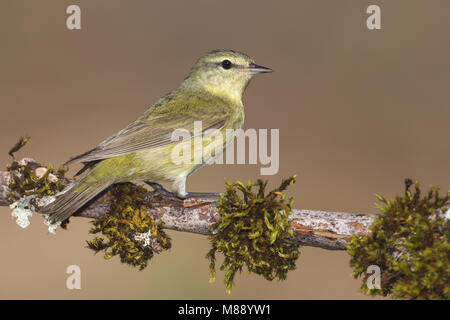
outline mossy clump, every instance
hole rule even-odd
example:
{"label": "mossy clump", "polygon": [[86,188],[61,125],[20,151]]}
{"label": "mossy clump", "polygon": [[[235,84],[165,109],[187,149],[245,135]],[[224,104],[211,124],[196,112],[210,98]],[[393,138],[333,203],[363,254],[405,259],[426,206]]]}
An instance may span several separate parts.
{"label": "mossy clump", "polygon": [[[26,158],[19,161],[15,160],[14,153],[18,151],[27,144],[30,139],[29,135],[20,138],[16,144],[9,150],[8,154],[13,158],[13,162],[6,165],[6,169],[10,174],[10,182],[8,186],[10,192],[7,200],[12,203],[19,200],[24,197],[31,196],[29,202],[29,207],[36,207],[36,200],[41,199],[45,196],[52,196],[63,190],[67,184],[67,180],[65,177],[67,170],[64,166],[60,166],[56,171],[51,164],[46,169],[32,159]],[[61,227],[66,229],[70,219],[67,219],[61,222]]]}
{"label": "mossy clump", "polygon": [[[348,252],[351,256],[350,265],[354,268],[353,277],[362,277],[361,291],[371,295],[379,294],[384,296],[391,295],[395,298],[412,299],[450,299],[450,222],[446,214],[449,209],[450,191],[444,196],[439,195],[439,188],[433,187],[423,197],[418,183],[414,185],[414,190],[410,191],[412,180],[408,179],[404,182],[406,186],[404,195],[398,196],[393,200],[387,200],[380,196],[376,196],[384,205],[376,205],[382,212],[370,227],[371,233],[361,238],[354,236],[348,244]],[[381,272],[381,282],[380,289],[367,287],[367,280],[370,275],[365,272],[370,265],[377,265]]]}
{"label": "mossy clump", "polygon": [[[67,170],[62,166],[57,170],[50,164],[44,174],[40,178],[36,174],[36,168],[43,168],[38,164],[29,160],[23,164],[18,161],[14,161],[10,164],[6,164],[6,168],[11,174],[11,181],[9,185],[10,193],[8,200],[13,202],[24,196],[35,195],[39,198],[54,195],[64,189],[66,185],[64,176]],[[49,179],[50,174],[54,175],[58,179]]]}
{"label": "mossy clump", "polygon": [[[157,223],[146,214],[146,208],[144,202],[147,192],[145,188],[128,183],[114,185],[108,192],[109,194],[110,209],[109,213],[92,221],[93,226],[89,232],[95,234],[102,233],[105,238],[96,237],[91,241],[87,241],[88,247],[96,252],[104,251],[104,258],[109,259],[116,255],[120,257],[121,262],[137,267],[141,270],[147,266],[148,262],[153,256],[154,251],[157,252],[167,250],[171,247],[170,237],[163,231],[161,223]],[[143,245],[140,241],[136,240],[136,235],[148,233],[151,239],[151,245]]]}
{"label": "mossy clump", "polygon": [[[299,245],[288,239],[294,235],[288,218],[292,212],[293,199],[291,198],[287,201],[282,191],[295,182],[295,176],[283,181],[279,187],[265,194],[265,189],[267,185],[267,181],[258,180],[254,183],[250,182],[246,185],[240,182],[233,183],[227,182],[226,192],[220,196],[217,208],[220,214],[220,220],[209,228],[217,233],[210,236],[212,247],[206,256],[210,261],[211,282],[215,280],[216,275],[215,266],[217,252],[221,252],[225,257],[219,270],[226,270],[224,281],[228,293],[230,293],[234,278],[237,271],[241,272],[244,265],[247,267],[248,273],[255,273],[270,281],[274,279],[285,280],[289,270],[295,269],[295,263],[299,255]],[[255,186],[257,191],[253,192]],[[242,198],[238,193],[242,193]]]}
{"label": "mossy clump", "polygon": [[[67,181],[65,177],[66,169],[64,166],[60,166],[56,171],[53,166],[49,165],[43,175],[39,177],[36,173],[36,170],[45,170],[46,169],[30,159],[29,161],[17,161],[15,160],[11,163],[6,165],[6,169],[11,173],[11,180],[8,186],[10,193],[7,200],[12,203],[26,196],[35,196],[30,198],[30,205],[36,207],[36,200],[41,199],[45,196],[52,196],[63,190],[66,187]],[[65,219],[60,226],[64,229],[66,229],[70,219]]]}
{"label": "mossy clump", "polygon": [[[10,189],[10,193],[8,199],[11,202],[17,201],[24,196],[36,195],[39,198],[46,196],[54,195],[64,189],[66,185],[65,173],[68,171],[64,166],[60,166],[56,171],[52,165],[49,165],[46,172],[41,171],[46,169],[33,160],[28,158],[18,161],[14,157],[14,153],[18,151],[27,144],[30,139],[29,135],[20,138],[16,144],[9,150],[8,154],[13,158],[13,162],[6,165],[6,169],[11,175],[11,181],[8,187]],[[43,173],[38,177],[36,170],[39,170]]]}

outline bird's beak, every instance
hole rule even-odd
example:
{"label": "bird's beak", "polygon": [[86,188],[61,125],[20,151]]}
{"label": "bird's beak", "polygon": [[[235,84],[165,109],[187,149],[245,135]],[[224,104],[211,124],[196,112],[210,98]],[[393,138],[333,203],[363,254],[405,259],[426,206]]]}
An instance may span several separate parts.
{"label": "bird's beak", "polygon": [[262,66],[254,64],[256,63],[251,63],[248,68],[249,73],[251,74],[266,73],[273,72],[273,70],[269,68]]}

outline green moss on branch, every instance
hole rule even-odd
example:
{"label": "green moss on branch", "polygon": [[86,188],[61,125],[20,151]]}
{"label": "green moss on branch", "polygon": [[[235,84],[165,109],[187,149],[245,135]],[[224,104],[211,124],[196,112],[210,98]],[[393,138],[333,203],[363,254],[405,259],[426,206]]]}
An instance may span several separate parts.
{"label": "green moss on branch", "polygon": [[[241,272],[245,265],[249,273],[261,275],[268,280],[285,280],[289,270],[295,269],[295,263],[299,255],[299,245],[291,242],[288,238],[293,236],[293,231],[289,222],[288,218],[292,211],[293,198],[289,198],[288,202],[282,193],[287,187],[295,182],[295,176],[283,181],[279,187],[265,194],[266,182],[259,180],[254,183],[250,182],[246,185],[240,182],[233,183],[227,182],[227,190],[219,199],[218,208],[220,215],[220,221],[209,228],[218,231],[210,237],[212,247],[206,256],[210,261],[211,282],[215,280],[216,275],[215,266],[217,252],[223,253],[225,257],[224,261],[220,267],[221,271],[226,269],[224,282],[228,293],[230,293],[236,272]],[[252,191],[256,187],[256,192]]]}
{"label": "green moss on branch", "polygon": [[[120,257],[121,262],[137,267],[141,270],[147,266],[149,260],[153,257],[153,253],[168,250],[171,246],[170,237],[162,230],[162,223],[158,223],[148,216],[144,202],[147,192],[145,188],[129,183],[114,185],[109,192],[110,212],[105,215],[92,221],[93,227],[89,232],[94,234],[101,233],[104,237],[96,237],[91,241],[87,241],[88,247],[96,252],[104,251],[104,258],[109,259],[116,255]],[[147,233],[151,240],[151,245],[145,245],[136,239],[135,235]]]}
{"label": "green moss on branch", "polygon": [[[439,188],[432,187],[423,197],[418,183],[415,184],[414,189],[410,191],[412,180],[406,179],[406,189],[404,195],[398,196],[393,200],[387,200],[381,196],[377,196],[382,205],[377,205],[382,213],[371,226],[371,234],[360,238],[354,235],[348,245],[348,253],[352,256],[350,264],[354,269],[353,276],[362,278],[361,291],[371,295],[379,294],[384,296],[391,295],[395,298],[418,299],[450,299],[450,222],[445,213],[449,208],[450,191],[442,197],[439,193]],[[365,272],[370,265],[377,265],[381,272],[381,289],[369,288],[367,282],[369,275]]]}

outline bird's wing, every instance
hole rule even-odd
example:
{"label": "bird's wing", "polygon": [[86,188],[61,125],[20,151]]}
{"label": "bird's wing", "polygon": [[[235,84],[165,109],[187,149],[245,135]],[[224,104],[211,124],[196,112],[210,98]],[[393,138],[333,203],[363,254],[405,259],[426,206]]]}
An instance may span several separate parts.
{"label": "bird's wing", "polygon": [[160,110],[156,115],[138,119],[122,130],[108,138],[99,145],[87,152],[72,158],[66,164],[77,162],[81,162],[85,163],[142,151],[174,143],[178,141],[171,141],[172,133],[177,129],[181,129],[188,130],[194,138],[194,121],[202,121],[202,133],[195,133],[195,136],[201,135],[206,130],[214,128],[220,129],[229,117],[229,113],[220,107],[211,106],[208,108],[202,108],[187,113],[185,108],[182,112],[166,114]]}

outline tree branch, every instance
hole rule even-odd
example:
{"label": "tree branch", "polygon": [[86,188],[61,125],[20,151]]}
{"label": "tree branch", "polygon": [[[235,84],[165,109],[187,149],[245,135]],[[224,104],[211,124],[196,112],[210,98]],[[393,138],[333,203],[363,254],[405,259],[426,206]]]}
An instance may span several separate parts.
{"label": "tree branch", "polygon": [[[331,250],[345,250],[346,241],[353,235],[366,235],[370,232],[368,227],[372,224],[375,214],[360,214],[294,209],[294,213],[289,218],[295,236],[294,240],[302,245],[318,247]],[[190,198],[183,200],[179,199],[160,191],[149,191],[145,200],[148,215],[155,220],[164,221],[164,228],[186,232],[197,233],[207,235],[212,233],[207,227],[219,220],[219,213],[217,209],[217,199],[199,198]],[[108,200],[109,194],[105,193],[76,214],[78,217],[97,218],[107,214],[109,210]],[[0,171],[0,206],[6,206],[10,204],[8,200],[10,193],[9,185],[11,180],[11,173],[7,171]],[[25,158],[20,161],[24,163],[35,162],[35,160]],[[35,210],[39,213],[39,207]]]}

